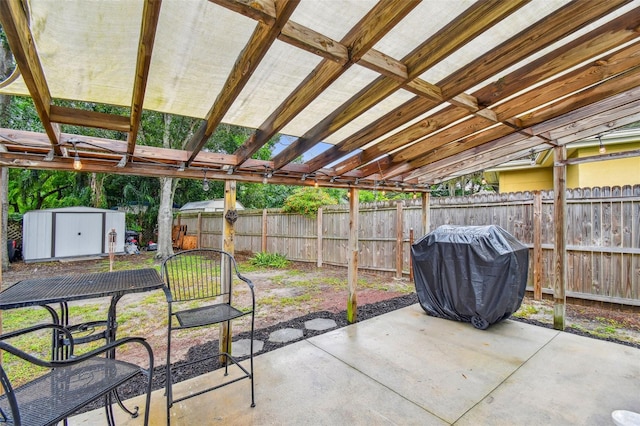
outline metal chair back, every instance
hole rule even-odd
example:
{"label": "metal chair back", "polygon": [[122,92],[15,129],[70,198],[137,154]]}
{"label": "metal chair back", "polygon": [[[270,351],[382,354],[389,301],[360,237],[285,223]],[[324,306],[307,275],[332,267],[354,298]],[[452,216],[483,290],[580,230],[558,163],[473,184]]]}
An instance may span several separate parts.
{"label": "metal chair back", "polygon": [[225,302],[231,303],[232,271],[236,269],[235,261],[231,255],[225,251],[212,249],[195,249],[178,253],[166,259],[163,265],[163,275],[168,288],[171,294],[171,302],[178,302],[214,298],[221,296],[225,298]]}

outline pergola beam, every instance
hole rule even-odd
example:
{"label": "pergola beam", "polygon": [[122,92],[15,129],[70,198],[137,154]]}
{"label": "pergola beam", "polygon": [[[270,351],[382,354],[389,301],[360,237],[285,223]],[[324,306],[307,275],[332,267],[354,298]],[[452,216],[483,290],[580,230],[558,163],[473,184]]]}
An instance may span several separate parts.
{"label": "pergola beam", "polygon": [[[566,134],[562,140],[563,145],[596,135],[604,128],[617,127],[637,121],[640,117],[640,89],[635,89],[616,96],[609,98],[591,106],[585,107],[544,123],[525,130],[532,134],[538,133],[548,134],[552,137],[558,134]],[[546,141],[536,136],[532,139],[514,133],[506,137],[494,140],[451,157],[435,161],[413,173],[413,177],[423,184],[451,175],[460,175],[482,168],[492,167],[527,155],[527,150],[533,146],[542,144]],[[532,140],[533,145],[529,146],[521,146],[520,141]],[[607,113],[593,113],[602,109],[606,109]],[[584,159],[571,159],[570,161],[580,161]],[[578,128],[575,123],[581,123]]]}
{"label": "pergola beam", "polygon": [[[527,0],[509,2],[489,1],[476,3],[461,15],[452,21],[405,57],[402,61],[406,66],[410,80],[417,78],[428,69],[463,46],[479,34],[506,17],[527,3]],[[386,77],[380,77],[355,95],[302,136],[294,141],[284,150],[273,159],[276,169],[293,160],[316,144],[384,99],[400,88],[402,84]]]}
{"label": "pergola beam", "polygon": [[[514,94],[523,89],[522,82],[532,85],[574,66],[592,57],[606,52],[618,45],[637,38],[637,19],[639,7],[588,33],[519,69],[472,94],[481,105],[489,105]],[[439,83],[439,87],[449,88],[450,81],[466,82],[467,86],[459,86],[456,96],[489,76],[494,75],[577,29],[599,18],[613,8],[619,7],[620,2],[609,4],[602,3],[595,7],[583,8],[581,2],[573,2],[559,10],[493,49],[489,54],[500,61],[473,62]],[[437,101],[416,97],[409,101],[307,162],[312,170],[317,169],[338,159],[346,154],[379,138],[437,105]],[[403,146],[394,142],[399,138],[415,138],[402,141],[406,144],[432,133],[427,129],[422,133],[416,132],[417,122],[412,128],[390,136],[370,149],[388,151]],[[362,155],[363,163],[344,162],[334,168],[342,173],[351,170],[381,155],[373,153]],[[527,40],[526,48],[521,48],[522,38]],[[460,110],[459,114],[466,116],[467,110]],[[412,137],[405,132],[415,132]],[[449,107],[448,115],[454,111]],[[555,25],[560,20],[563,25]],[[444,99],[448,98],[445,91]]]}
{"label": "pergola beam", "polygon": [[[517,118],[522,127],[526,128],[547,120],[553,116],[559,116],[586,105],[595,103],[607,97],[626,91],[640,84],[640,70],[634,71],[633,66],[640,66],[640,43],[638,43],[550,82],[535,91],[530,91],[495,108],[502,120]],[[474,133],[486,127],[482,119],[473,118],[450,128],[432,137],[425,139],[391,155],[393,170],[385,171],[385,175],[391,177],[414,170],[410,177],[415,177],[418,169],[438,160],[455,155],[466,150],[483,144],[489,139],[500,138],[513,131],[512,127],[501,126],[486,130],[474,135]],[[517,116],[528,109],[532,109],[574,92],[583,87],[590,87],[571,97],[571,101],[559,101],[523,116]],[[606,69],[602,68],[602,63],[606,63]]]}
{"label": "pergola beam", "polygon": [[138,48],[138,53],[133,88],[130,117],[130,130],[128,136],[128,141],[127,154],[132,155],[135,150],[136,142],[142,116],[144,97],[145,95],[154,43],[161,5],[162,0],[145,0],[144,4],[141,30]]}
{"label": "pergola beam", "polygon": [[50,120],[57,123],[72,125],[106,129],[127,133],[131,130],[131,125],[129,117],[110,114],[93,111],[67,107],[51,105],[50,110]]}
{"label": "pergola beam", "polygon": [[0,21],[21,74],[32,98],[37,112],[54,152],[58,155],[62,155],[60,145],[60,128],[59,124],[51,122],[50,109],[52,101],[50,92],[29,25],[28,18],[20,0],[6,0],[0,2]]}
{"label": "pergola beam", "polygon": [[231,72],[227,79],[223,89],[207,114],[205,121],[190,140],[186,142],[184,149],[191,153],[187,162],[187,166],[191,163],[220,123],[222,119],[244,87],[264,56],[279,34],[298,4],[300,0],[280,0],[275,3],[278,15],[273,25],[269,25],[259,22],[250,39],[235,63]]}
{"label": "pergola beam", "polygon": [[349,53],[349,60],[343,63],[326,60],[322,61],[265,121],[235,152],[241,163],[249,158],[281,129],[294,118],[333,82],[343,74],[368,51],[402,19],[418,4],[414,1],[390,0],[392,1],[381,2],[356,25],[351,30],[339,44]]}

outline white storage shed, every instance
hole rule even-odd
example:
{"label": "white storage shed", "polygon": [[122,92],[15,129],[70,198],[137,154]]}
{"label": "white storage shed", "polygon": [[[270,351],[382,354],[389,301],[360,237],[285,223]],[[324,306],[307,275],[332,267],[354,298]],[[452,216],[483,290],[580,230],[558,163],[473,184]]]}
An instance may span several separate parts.
{"label": "white storage shed", "polygon": [[125,241],[125,213],[112,210],[101,209],[86,207],[70,207],[29,211],[23,216],[23,259],[27,262],[52,260],[65,258],[104,255],[109,255],[109,233],[115,228],[116,236],[115,253],[123,253]]}

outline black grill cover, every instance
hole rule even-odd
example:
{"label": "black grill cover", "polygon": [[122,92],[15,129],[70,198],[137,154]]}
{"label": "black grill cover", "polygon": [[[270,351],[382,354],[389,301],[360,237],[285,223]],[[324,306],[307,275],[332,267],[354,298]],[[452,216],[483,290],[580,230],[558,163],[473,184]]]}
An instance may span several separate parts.
{"label": "black grill cover", "polygon": [[412,245],[411,252],[416,290],[420,304],[429,315],[454,320],[471,322],[476,328],[485,329],[490,325],[507,318],[519,309],[525,294],[528,271],[528,248],[499,226],[454,226],[444,225],[426,235]]}

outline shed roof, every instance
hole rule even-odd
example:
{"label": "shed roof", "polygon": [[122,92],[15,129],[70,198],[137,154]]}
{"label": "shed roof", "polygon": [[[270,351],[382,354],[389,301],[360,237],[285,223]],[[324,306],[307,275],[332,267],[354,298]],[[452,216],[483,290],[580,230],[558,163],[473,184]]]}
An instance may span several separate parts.
{"label": "shed roof", "polygon": [[[181,212],[192,211],[224,211],[224,198],[219,199],[207,200],[189,202],[183,205],[180,209]],[[243,210],[244,208],[242,204],[238,201],[236,201],[236,210]]]}
{"label": "shed roof", "polygon": [[[218,0],[204,1],[57,0],[0,1],[0,20],[19,68],[0,88],[0,93],[32,96],[46,133],[40,134],[0,128],[0,165],[73,170],[68,148],[78,147],[85,171],[199,178],[206,169],[208,178],[295,184],[318,183],[325,186],[385,187],[423,190],[432,183],[502,163],[551,146],[561,145],[639,120],[640,103],[640,0],[477,0],[323,0]],[[145,109],[202,118],[201,125],[181,149],[163,149],[137,145],[141,112]],[[201,149],[220,122],[256,129],[232,155],[206,152]],[[128,116],[116,116],[55,105],[58,98],[129,107]],[[61,133],[64,124],[120,130],[128,135],[126,142]],[[250,157],[276,133],[294,136],[291,143],[267,162]],[[302,165],[293,161],[304,153],[306,159]],[[321,142],[329,147],[320,153]]]}
{"label": "shed roof", "polygon": [[53,208],[34,210],[30,210],[24,214],[37,214],[60,213],[104,213],[113,214],[124,215],[124,212],[120,212],[116,210],[95,208],[91,207],[79,206],[72,207],[67,207]]}

